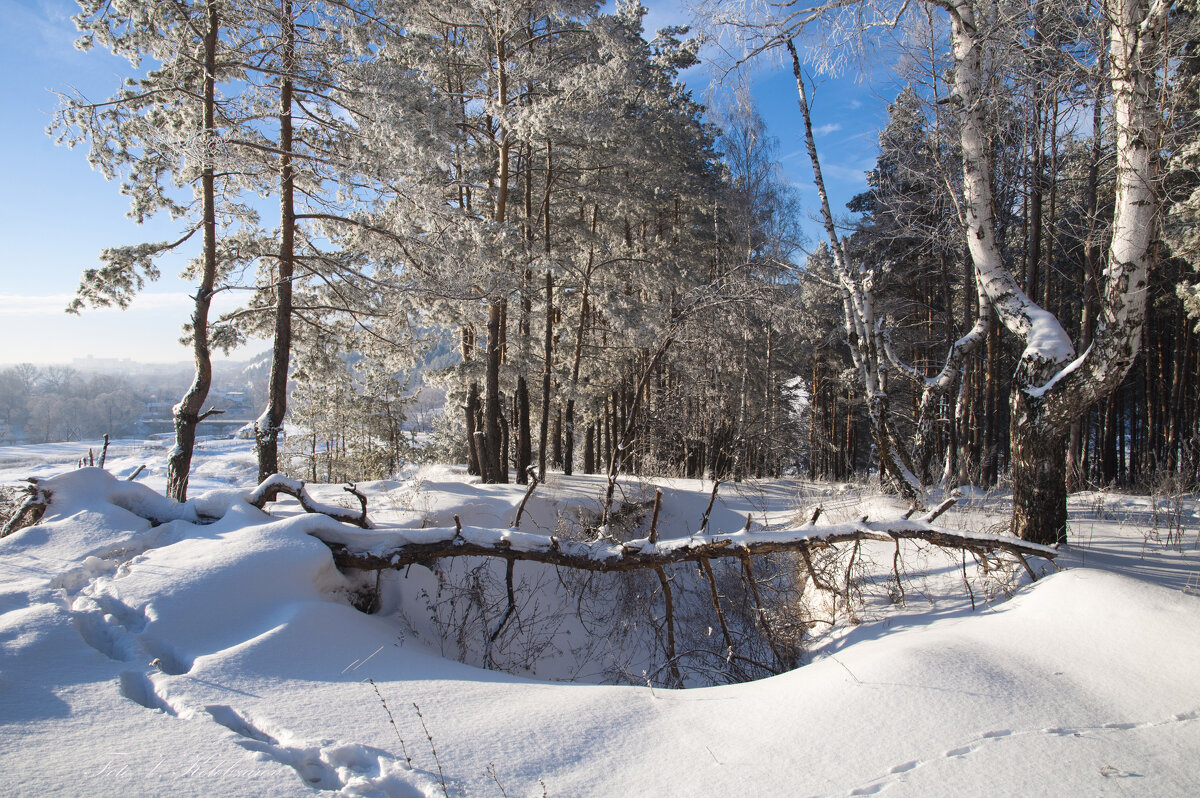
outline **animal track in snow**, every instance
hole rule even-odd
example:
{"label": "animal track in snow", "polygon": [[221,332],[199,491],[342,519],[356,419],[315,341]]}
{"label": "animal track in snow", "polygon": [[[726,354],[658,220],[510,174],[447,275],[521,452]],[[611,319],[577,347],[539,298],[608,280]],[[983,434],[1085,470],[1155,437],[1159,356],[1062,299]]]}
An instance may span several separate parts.
{"label": "animal track in snow", "polygon": [[126,671],[119,675],[119,687],[122,695],[148,709],[161,711],[171,716],[178,716],[178,712],[168,703],[158,691],[149,675],[141,671]]}
{"label": "animal track in snow", "polygon": [[[169,701],[156,683],[155,674],[185,675],[193,664],[165,641],[145,633],[150,621],[144,607],[131,606],[121,599],[114,583],[129,572],[130,563],[145,549],[104,558],[89,557],[83,566],[54,577],[48,586],[57,592],[61,603],[84,642],[112,660],[144,666],[123,671],[116,679],[120,694],[139,706],[183,720],[204,717],[192,707]],[[413,798],[441,792],[429,773],[418,771],[385,750],[355,743],[344,743],[325,740],[317,744],[306,743],[285,732],[270,733],[228,705],[208,705],[202,710],[216,723],[233,734],[235,743],[260,758],[292,768],[307,787],[331,791]]]}
{"label": "animal track in snow", "polygon": [[145,628],[147,620],[142,610],[131,608],[110,592],[94,590],[95,582],[85,588],[67,607],[76,628],[86,643],[111,659],[119,661],[135,661],[142,652],[135,636]]}
{"label": "animal track in snow", "polygon": [[348,788],[375,787],[387,796],[420,796],[426,794],[412,784],[412,777],[418,774],[406,764],[400,762],[389,752],[365,745],[341,743],[326,740],[316,744],[307,744],[282,731],[269,732],[227,705],[207,705],[205,710],[213,720],[237,736],[234,742],[249,751],[293,769],[306,786],[323,790],[342,790]]}
{"label": "animal track in snow", "polygon": [[849,791],[850,796],[877,794],[893,784],[901,781],[905,775],[931,762],[963,758],[986,746],[1014,737],[1036,735],[1047,735],[1065,737],[1073,736],[1078,737],[1094,734],[1101,734],[1156,727],[1176,723],[1200,720],[1200,709],[1175,714],[1163,720],[1138,722],[1111,722],[1095,726],[1063,727],[1049,727],[1035,730],[1019,731],[1008,729],[999,729],[983,732],[976,738],[947,750],[942,755],[922,760],[911,760],[890,768],[884,776],[873,779]]}
{"label": "animal track in snow", "polygon": [[167,674],[176,675],[187,673],[192,665],[186,661],[168,644],[144,633],[148,621],[144,609],[131,607],[120,600],[111,590],[93,583],[81,591],[68,608],[75,626],[85,642],[111,659],[123,662],[140,661],[147,664],[151,663],[159,670]]}

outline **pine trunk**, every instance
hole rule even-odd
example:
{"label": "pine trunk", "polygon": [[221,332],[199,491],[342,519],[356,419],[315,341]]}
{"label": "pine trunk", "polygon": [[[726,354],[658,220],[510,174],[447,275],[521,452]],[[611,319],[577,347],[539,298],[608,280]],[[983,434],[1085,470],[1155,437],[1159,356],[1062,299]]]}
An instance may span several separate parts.
{"label": "pine trunk", "polygon": [[268,388],[268,404],[266,412],[254,423],[258,461],[258,479],[260,483],[279,471],[278,454],[279,438],[286,412],[288,376],[292,338],[292,289],[295,255],[295,220],[292,153],[293,145],[293,84],[290,74],[293,67],[295,40],[292,0],[283,0],[283,74],[280,92],[280,199],[281,233],[276,290],[274,341]]}
{"label": "pine trunk", "polygon": [[552,423],[551,460],[551,465],[555,468],[562,468],[563,463],[562,454],[562,413],[561,408],[556,408],[555,416]]}
{"label": "pine trunk", "polygon": [[525,378],[522,374],[518,379],[515,398],[515,411],[517,430],[517,438],[515,472],[515,479],[518,484],[528,484],[527,470],[532,461],[532,446],[530,420],[529,393]]}
{"label": "pine trunk", "polygon": [[[203,260],[201,280],[196,293],[192,319],[192,345],[195,370],[192,384],[172,411],[176,442],[168,457],[166,496],[181,502],[186,501],[191,462],[200,414],[210,388],[212,375],[208,335],[208,316],[217,274],[217,254],[215,200],[215,173],[212,165],[207,165],[201,175],[203,211]],[[215,5],[210,4],[207,9],[208,28],[205,35],[204,53],[206,74],[203,101],[203,123],[205,136],[215,135],[215,57],[219,32],[219,19]]]}
{"label": "pine trunk", "polygon": [[[542,376],[541,407],[539,437],[539,458],[538,469],[539,479],[545,481],[546,472],[549,425],[549,411],[551,404],[551,381],[553,365],[553,323],[554,319],[553,300],[553,277],[549,268],[545,275],[546,305],[546,319],[544,343],[544,368]],[[565,473],[570,474],[568,456],[568,469]],[[550,233],[547,225],[547,238]]]}
{"label": "pine trunk", "polygon": [[481,407],[478,382],[473,381],[469,384],[467,401],[465,407],[465,415],[468,463],[467,467],[469,475],[483,476],[483,459],[476,443],[476,434],[479,430],[477,421],[481,412]]}
{"label": "pine trunk", "polygon": [[507,469],[502,460],[501,421],[502,410],[499,387],[499,374],[502,351],[500,340],[503,309],[501,300],[489,303],[487,329],[483,433],[484,445],[481,454],[481,470],[484,483],[507,483]]}
{"label": "pine trunk", "polygon": [[595,451],[596,429],[595,424],[590,424],[586,430],[584,448],[584,474],[595,474]]}
{"label": "pine trunk", "polygon": [[575,398],[568,398],[565,407],[563,427],[563,463],[562,467],[564,475],[571,475],[573,471],[573,464],[575,448]]}

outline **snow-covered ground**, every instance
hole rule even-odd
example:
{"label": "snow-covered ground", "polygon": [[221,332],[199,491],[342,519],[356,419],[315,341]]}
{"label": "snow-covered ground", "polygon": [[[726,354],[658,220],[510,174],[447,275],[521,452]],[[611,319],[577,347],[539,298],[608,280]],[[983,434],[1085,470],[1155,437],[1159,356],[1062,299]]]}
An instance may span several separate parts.
{"label": "snow-covered ground", "polygon": [[[932,550],[906,550],[904,601],[882,589],[892,566],[891,547],[862,559],[877,564],[880,580],[865,579],[854,620],[834,606],[814,629],[802,668],[744,684],[668,690],[651,674],[644,685],[548,682],[547,676],[604,682],[601,670],[581,672],[570,645],[558,642],[514,675],[459,663],[442,652],[478,662],[479,644],[434,639],[440,607],[424,606],[437,580],[420,566],[387,579],[382,612],[366,616],[348,603],[360,586],[335,570],[327,547],[307,533],[324,522],[285,500],[261,512],[243,501],[254,477],[253,453],[246,441],[208,441],[199,446],[189,505],[182,508],[163,499],[165,447],[124,440],[110,446],[107,469],[70,470],[89,444],[0,448],[0,480],[51,476],[54,503],[43,522],[0,541],[0,790],[7,795],[305,795],[324,790],[350,795],[644,796],[943,795],[1194,795],[1200,792],[1200,533],[1195,496],[1151,498],[1096,492],[1072,497],[1071,543],[1038,583],[1022,582],[1011,599],[973,565]],[[400,480],[363,485],[375,524],[400,529],[454,524],[508,528],[524,487],[476,485],[457,468],[426,467]],[[709,529],[735,532],[749,513],[756,525],[787,525],[823,506],[822,523],[897,514],[895,503],[860,488],[780,481],[722,487]],[[602,485],[596,477],[556,477],[536,490],[521,531],[548,534],[597,508]],[[665,480],[662,537],[695,533],[712,484]],[[970,493],[940,523],[951,529],[987,531],[1004,519],[1005,495]],[[349,504],[338,486],[316,486],[316,498]],[[649,486],[630,481],[626,498],[643,498]],[[553,634],[579,633],[565,622]],[[124,478],[146,464],[136,483]]]}

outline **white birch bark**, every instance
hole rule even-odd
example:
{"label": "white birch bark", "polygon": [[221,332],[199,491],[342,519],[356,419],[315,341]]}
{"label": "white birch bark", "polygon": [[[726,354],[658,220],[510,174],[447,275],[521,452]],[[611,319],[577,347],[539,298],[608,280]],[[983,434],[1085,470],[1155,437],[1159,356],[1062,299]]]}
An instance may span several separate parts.
{"label": "white birch bark", "polygon": [[[1159,207],[1152,149],[1157,119],[1150,92],[1154,73],[1153,62],[1173,0],[1106,0],[1104,12],[1112,31],[1109,47],[1109,77],[1113,95],[1111,111],[1117,131],[1117,180],[1112,241],[1105,266],[1098,329],[1089,350],[1077,357],[1071,340],[1059,320],[1023,292],[1015,276],[1005,267],[995,232],[983,74],[984,37],[980,29],[980,0],[925,0],[949,12],[954,60],[953,97],[959,117],[963,168],[963,223],[978,282],[996,319],[1021,342],[1023,349],[1014,378],[1012,425],[1014,501],[1013,531],[1030,539],[1053,542],[1065,537],[1065,437],[1072,421],[1119,385],[1140,349],[1152,241],[1156,232]],[[799,64],[790,37],[845,10],[851,3],[842,0],[820,4],[786,3],[769,12],[759,39],[742,60],[785,43],[799,79]],[[868,390],[887,373],[872,369],[869,350],[878,343],[868,304],[856,301],[857,284],[838,241],[818,170],[816,176],[826,228],[847,296],[847,311],[863,345],[857,355],[866,362],[861,371]],[[873,26],[894,23],[909,5],[905,1],[887,6],[898,9],[895,16],[883,12],[884,3],[860,0],[846,21],[862,35]],[[802,110],[807,114],[802,82],[798,79]],[[815,147],[809,137],[809,149],[816,169]]]}
{"label": "white birch bark", "polygon": [[890,417],[887,388],[888,368],[885,336],[880,321],[875,317],[873,272],[861,266],[851,266],[844,244],[837,233],[830,207],[813,134],[806,91],[797,53],[792,43],[788,40],[787,47],[791,55],[807,145],[821,207],[823,221],[833,258],[843,300],[845,328],[853,362],[860,376],[881,471],[885,472],[904,498],[919,505],[924,505],[923,491],[919,480],[914,474],[907,448],[895,432]]}
{"label": "white birch bark", "polygon": [[966,237],[981,289],[986,293],[999,321],[1025,344],[1018,370],[1018,382],[1024,385],[1037,384],[1073,359],[1075,353],[1071,339],[1055,316],[1040,307],[1022,291],[1015,276],[1005,267],[995,234],[994,204],[988,154],[988,130],[985,115],[986,99],[983,95],[982,49],[983,43],[977,24],[974,0],[957,0],[943,5],[950,12],[955,69],[953,92],[960,116],[960,139],[963,161],[963,185]]}
{"label": "white birch bark", "polygon": [[972,0],[939,3],[950,12],[955,60],[955,95],[960,107],[967,237],[979,280],[1003,324],[1026,345],[1018,375],[1019,387],[1032,397],[1045,400],[1044,422],[1057,428],[1067,425],[1082,409],[1118,385],[1139,350],[1150,259],[1150,248],[1157,226],[1156,176],[1150,148],[1156,122],[1150,89],[1153,77],[1151,59],[1158,45],[1162,23],[1172,3],[1168,0],[1109,0],[1108,9],[1112,31],[1109,49],[1110,79],[1113,92],[1112,111],[1117,131],[1117,183],[1112,240],[1104,273],[1103,304],[1095,341],[1078,360],[1070,340],[1058,320],[1022,292],[1013,274],[1004,268],[994,234],[993,200],[989,179],[981,61],[982,48]]}
{"label": "white birch bark", "polygon": [[955,96],[960,111],[967,238],[979,281],[1002,324],[1025,344],[1014,382],[1011,433],[1014,495],[1013,532],[1024,538],[1048,543],[1066,539],[1065,436],[1071,422],[1120,383],[1139,350],[1144,317],[1151,244],[1159,208],[1154,189],[1156,178],[1149,143],[1154,140],[1154,108],[1149,91],[1154,69],[1149,61],[1157,47],[1162,21],[1172,3],[1167,0],[1110,0],[1107,10],[1111,24],[1110,77],[1113,93],[1112,111],[1117,129],[1117,183],[1112,242],[1107,260],[1099,325],[1092,346],[1078,359],[1061,323],[1022,292],[1013,274],[1005,269],[995,240],[982,87],[982,43],[973,0],[935,0],[950,13],[955,61]]}
{"label": "white birch bark", "polygon": [[1096,332],[1090,349],[1043,385],[1032,388],[1030,392],[1044,397],[1046,422],[1065,426],[1094,401],[1108,394],[1119,385],[1140,349],[1142,328],[1145,316],[1152,243],[1157,233],[1161,203],[1157,191],[1158,177],[1151,145],[1156,140],[1158,119],[1152,89],[1154,74],[1153,60],[1160,44],[1165,18],[1173,3],[1166,0],[1110,0],[1107,8],[1112,27],[1109,48],[1109,72],[1116,137],[1116,192],[1112,238],[1103,274],[1101,305]]}

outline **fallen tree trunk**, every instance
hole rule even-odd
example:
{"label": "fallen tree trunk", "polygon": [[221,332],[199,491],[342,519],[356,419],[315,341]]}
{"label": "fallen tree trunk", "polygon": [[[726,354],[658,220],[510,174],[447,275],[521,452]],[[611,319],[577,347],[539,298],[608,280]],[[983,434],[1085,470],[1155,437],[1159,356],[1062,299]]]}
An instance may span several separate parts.
{"label": "fallen tree trunk", "polygon": [[1006,536],[952,532],[932,525],[932,513],[917,520],[865,521],[820,527],[810,524],[792,530],[704,534],[685,538],[652,540],[648,537],[617,544],[606,540],[583,542],[500,529],[478,527],[378,530],[369,533],[328,529],[312,533],[331,548],[336,565],[343,569],[372,570],[398,569],[447,557],[480,556],[535,562],[587,571],[612,572],[659,568],[676,563],[784,552],[809,553],[841,543],[869,540],[889,542],[905,539],[922,541],[942,547],[968,551],[980,556],[998,552],[1007,553],[1019,560],[1032,572],[1024,558],[1032,556],[1053,560],[1058,550]]}
{"label": "fallen tree trunk", "polygon": [[1001,553],[1013,556],[1036,582],[1037,575],[1025,558],[1039,557],[1052,561],[1059,554],[1056,548],[1003,535],[955,532],[934,526],[933,522],[956,502],[952,497],[915,520],[913,507],[903,517],[887,521],[862,521],[817,527],[818,507],[808,524],[788,530],[752,531],[750,520],[737,532],[696,534],[686,538],[658,539],[656,527],[659,493],[648,537],[622,542],[607,539],[579,541],[500,528],[462,526],[456,517],[454,527],[413,529],[372,528],[367,519],[365,497],[352,486],[346,488],[362,505],[361,513],[315,502],[306,493],[303,482],[276,474],[268,478],[246,497],[250,504],[262,509],[269,495],[280,492],[295,496],[305,510],[365,529],[361,532],[342,527],[320,529],[309,533],[330,547],[337,568],[367,571],[398,570],[444,558],[470,556],[502,558],[510,563],[519,560],[595,572],[616,572],[652,569],[683,562],[706,563],[709,559],[749,557],[787,551],[800,554],[812,572],[812,553],[843,543],[856,543],[866,540],[894,543],[907,539],[984,556]]}

